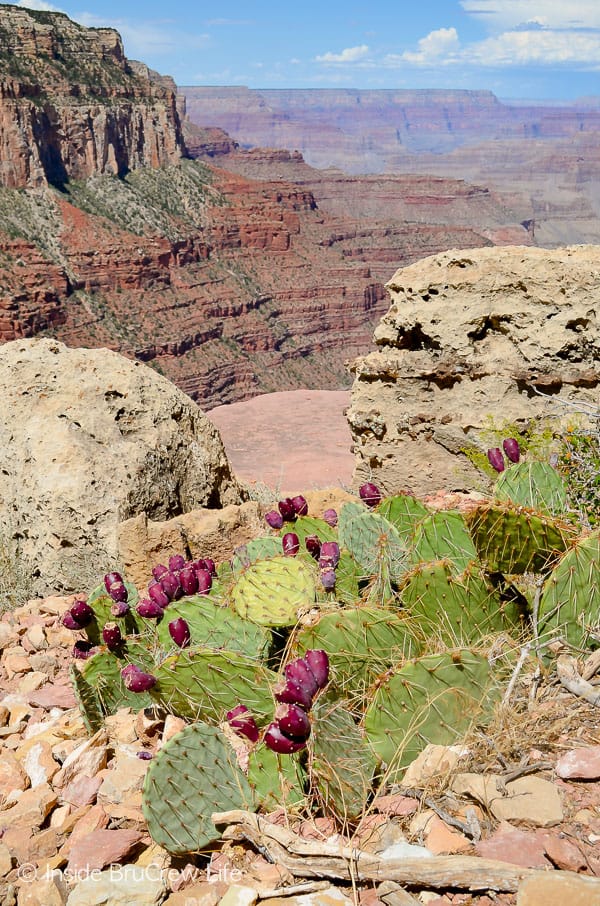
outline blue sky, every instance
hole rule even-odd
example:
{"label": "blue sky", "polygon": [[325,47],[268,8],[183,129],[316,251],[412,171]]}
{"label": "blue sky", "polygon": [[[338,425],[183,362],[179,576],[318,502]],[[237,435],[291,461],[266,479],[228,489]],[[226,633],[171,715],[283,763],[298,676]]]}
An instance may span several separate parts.
{"label": "blue sky", "polygon": [[184,0],[132,2],[113,0],[58,0],[53,4],[40,0],[23,0],[17,5],[60,10],[87,26],[111,25],[121,32],[127,55],[175,78],[179,85],[246,85],[250,87],[460,88],[493,90],[500,98],[546,98],[565,99],[600,94],[600,0],[429,0],[405,3],[400,0],[301,0],[292,4],[274,0],[204,3]]}

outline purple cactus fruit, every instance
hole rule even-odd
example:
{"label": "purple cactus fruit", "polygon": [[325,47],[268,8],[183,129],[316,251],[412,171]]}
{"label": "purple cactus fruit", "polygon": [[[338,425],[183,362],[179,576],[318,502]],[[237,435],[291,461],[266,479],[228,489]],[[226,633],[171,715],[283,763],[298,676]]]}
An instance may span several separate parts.
{"label": "purple cactus fruit", "polygon": [[174,643],[180,648],[184,648],[190,646],[191,636],[189,626],[186,620],[181,617],[169,622],[168,627],[169,633]]}
{"label": "purple cactus fruit", "polygon": [[162,608],[166,608],[171,601],[158,581],[157,583],[148,587],[148,594],[151,600]]}
{"label": "purple cactus fruit", "polygon": [[112,584],[119,583],[123,584],[123,578],[121,574],[117,572],[110,572],[103,577],[104,585],[106,590],[110,595],[110,588]]}
{"label": "purple cactus fruit", "polygon": [[492,448],[487,450],[487,457],[490,464],[499,474],[505,470],[505,463],[503,455],[499,448]]}
{"label": "purple cactus fruit", "polygon": [[327,565],[334,568],[338,565],[340,558],[340,549],[338,543],[334,541],[325,541],[321,546],[319,562],[326,561]]}
{"label": "purple cactus fruit", "polygon": [[77,628],[82,628],[88,625],[94,619],[94,610],[83,600],[79,600],[74,603],[70,609],[70,613],[77,624]]}
{"label": "purple cactus fruit", "polygon": [[520,449],[518,441],[513,438],[508,438],[503,440],[502,447],[509,461],[513,463],[518,463],[520,459]]}
{"label": "purple cactus fruit", "polygon": [[361,499],[368,506],[372,508],[376,507],[382,501],[382,495],[380,489],[374,484],[370,482],[365,482],[359,489],[359,495]]}
{"label": "purple cactus fruit", "polygon": [[204,566],[202,567],[205,569],[211,574],[211,577],[215,578],[217,575],[216,565],[214,559],[210,558],[204,558],[203,561]]}
{"label": "purple cactus fruit", "polygon": [[159,564],[152,568],[152,575],[155,580],[159,581],[164,574],[168,572],[168,568],[163,564]]}
{"label": "purple cactus fruit", "polygon": [[150,599],[144,599],[138,603],[136,610],[139,615],[145,618],[161,618],[164,612],[163,608],[156,602]]}
{"label": "purple cactus fruit", "polygon": [[291,498],[285,498],[278,502],[278,508],[284,522],[293,522],[296,518],[296,510]]}
{"label": "purple cactus fruit", "polygon": [[178,576],[171,572],[167,572],[160,579],[159,583],[170,602],[177,599],[177,598],[182,596],[183,592]]}
{"label": "purple cactus fruit", "polygon": [[263,739],[266,746],[273,751],[279,754],[291,754],[300,750],[306,746],[306,741],[302,741],[294,740],[286,736],[281,730],[277,722],[274,721],[270,724],[265,732]]}
{"label": "purple cactus fruit", "polygon": [[319,559],[321,547],[321,542],[317,535],[310,535],[305,537],[305,545],[308,552],[315,560]]}
{"label": "purple cactus fruit", "polygon": [[206,569],[197,569],[195,572],[198,584],[197,593],[201,595],[208,595],[212,587],[212,575],[210,571]]}
{"label": "purple cactus fruit", "polygon": [[181,555],[174,555],[169,558],[168,565],[169,571],[173,573],[177,572],[185,567],[186,563],[185,558]]}
{"label": "purple cactus fruit", "polygon": [[130,605],[126,602],[114,601],[111,607],[111,615],[119,618],[125,616],[130,610]]}
{"label": "purple cactus fruit", "polygon": [[79,640],[74,643],[72,651],[72,656],[77,659],[88,659],[94,652],[94,647],[92,643],[86,640]]}
{"label": "purple cactus fruit", "polygon": [[304,687],[312,698],[318,689],[318,684],[308,664],[304,658],[297,658],[287,664],[284,669],[284,674],[287,679],[295,682]]}
{"label": "purple cactus fruit", "polygon": [[334,589],[336,582],[336,573],[335,569],[328,565],[321,568],[320,579],[323,587],[326,591],[330,591]]}
{"label": "purple cactus fruit", "polygon": [[273,510],[265,513],[265,520],[270,527],[274,529],[280,529],[283,525],[283,518],[280,512]]}
{"label": "purple cactus fruit", "polygon": [[336,509],[330,508],[323,513],[323,517],[324,521],[332,527],[336,527],[338,522],[338,515]]}
{"label": "purple cactus fruit", "polygon": [[248,709],[245,705],[240,704],[226,713],[226,718],[231,727],[239,733],[247,738],[252,742],[257,742],[259,737],[259,731],[253,716],[250,713]]}
{"label": "purple cactus fruit", "polygon": [[179,580],[182,588],[185,595],[194,595],[198,590],[198,579],[194,568],[190,566],[185,566],[179,573]]}
{"label": "purple cactus fruit", "polygon": [[113,622],[109,622],[104,625],[102,632],[102,637],[105,644],[110,651],[117,650],[122,643],[123,639],[119,626]]}
{"label": "purple cactus fruit", "polygon": [[314,676],[319,688],[326,686],[329,680],[329,659],[327,653],[321,649],[310,649],[305,652],[304,658]]}
{"label": "purple cactus fruit", "polygon": [[137,758],[138,758],[142,760],[150,760],[153,758],[153,754],[150,752],[146,750],[141,750],[137,752]]}
{"label": "purple cactus fruit", "polygon": [[279,726],[280,730],[287,736],[300,740],[306,740],[310,736],[311,730],[311,725],[306,711],[297,704],[286,704],[282,703],[277,706],[275,713],[276,722]]}
{"label": "purple cactus fruit", "polygon": [[126,603],[128,599],[128,592],[124,582],[120,581],[112,583],[108,589],[108,593],[112,600],[119,603]]}
{"label": "purple cactus fruit", "polygon": [[83,627],[75,619],[69,609],[63,615],[61,619],[62,625],[66,628],[73,631],[78,631]]}
{"label": "purple cactus fruit", "polygon": [[273,692],[275,699],[279,702],[291,704],[298,704],[308,712],[312,705],[312,695],[308,689],[297,681],[289,679],[282,679],[273,687]]}
{"label": "purple cactus fruit", "polygon": [[284,556],[296,556],[299,551],[299,539],[296,533],[291,532],[285,534],[282,539],[282,545]]}
{"label": "purple cactus fruit", "polygon": [[308,515],[308,503],[303,495],[295,495],[291,500],[295,510],[297,516],[304,516]]}
{"label": "purple cactus fruit", "polygon": [[157,682],[156,677],[143,671],[134,664],[129,664],[121,670],[121,676],[125,686],[130,691],[137,693],[149,691]]}

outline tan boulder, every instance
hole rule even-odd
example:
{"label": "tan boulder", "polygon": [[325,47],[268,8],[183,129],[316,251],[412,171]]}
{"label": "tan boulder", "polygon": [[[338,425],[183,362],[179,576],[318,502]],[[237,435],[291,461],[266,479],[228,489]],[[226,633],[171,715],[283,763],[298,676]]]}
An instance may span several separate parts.
{"label": "tan boulder", "polygon": [[144,512],[152,519],[165,520],[198,507],[218,507],[242,501],[241,490],[232,473],[218,432],[191,399],[151,368],[104,349],[69,348],[52,339],[17,340],[0,346],[0,394],[4,403],[0,412],[2,491],[0,506],[0,527],[14,538],[22,562],[33,575],[35,590],[81,590],[81,586],[118,563],[117,529],[118,523]]}
{"label": "tan boulder", "polygon": [[444,252],[398,270],[387,286],[392,305],[373,334],[377,349],[352,364],[355,377],[348,416],[356,453],[355,484],[371,479],[389,494],[406,488],[423,495],[443,487],[448,490],[469,488],[482,478],[463,452],[467,448],[483,449],[477,435],[488,415],[526,427],[533,419],[563,414],[551,396],[559,392],[564,399],[596,403],[599,382],[600,327],[595,312],[600,301],[600,247],[576,246],[568,248],[498,247]]}

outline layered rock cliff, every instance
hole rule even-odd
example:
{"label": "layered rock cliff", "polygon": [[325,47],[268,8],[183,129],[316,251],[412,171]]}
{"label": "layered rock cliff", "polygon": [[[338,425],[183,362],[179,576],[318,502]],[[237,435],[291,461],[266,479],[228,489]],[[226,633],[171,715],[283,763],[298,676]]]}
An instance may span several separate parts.
{"label": "layered rock cliff", "polygon": [[554,397],[597,404],[600,381],[600,248],[591,245],[552,250],[516,247],[444,252],[397,271],[387,287],[393,303],[374,333],[376,350],[354,362],[355,379],[348,414],[356,457],[355,481],[371,478],[388,492],[409,488],[420,495],[441,489],[471,488],[478,475],[463,451],[478,446],[478,433],[488,415],[527,427],[534,417],[556,417],[564,413]]}
{"label": "layered rock cliff", "polygon": [[184,149],[175,84],[145,68],[125,59],[121,38],[115,30],[107,28],[89,29],[76,24],[63,14],[42,12],[3,4],[0,8],[0,185],[10,187],[62,185],[69,179],[80,179],[103,173],[119,175],[141,166],[159,167],[178,160]]}

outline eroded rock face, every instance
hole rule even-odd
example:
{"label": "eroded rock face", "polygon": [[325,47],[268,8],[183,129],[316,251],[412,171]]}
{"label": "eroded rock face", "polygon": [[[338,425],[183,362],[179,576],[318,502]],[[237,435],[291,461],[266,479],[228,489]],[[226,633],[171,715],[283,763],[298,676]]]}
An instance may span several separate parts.
{"label": "eroded rock face", "polygon": [[87,29],[63,15],[2,5],[0,9],[0,39],[4,53],[0,66],[0,184],[10,187],[60,185],[70,178],[81,179],[100,173],[119,175],[141,166],[157,167],[172,163],[181,157],[183,145],[179,107],[174,83],[125,58],[121,37],[111,28]]}
{"label": "eroded rock face", "polygon": [[553,250],[522,247],[487,248],[442,253],[397,271],[387,286],[393,303],[374,333],[377,350],[353,363],[355,378],[348,415],[356,457],[355,483],[370,477],[389,493],[406,487],[422,495],[440,488],[455,489],[471,487],[477,475],[463,451],[477,442],[477,434],[487,416],[527,425],[532,418],[565,414],[553,398],[598,402],[600,331],[598,320],[600,296],[600,247],[578,246]]}
{"label": "eroded rock face", "polygon": [[243,496],[233,476],[218,431],[187,396],[152,369],[107,350],[72,349],[47,338],[11,342],[0,347],[0,429],[3,441],[0,447],[0,531],[12,538],[34,579],[35,589],[79,590],[118,561],[118,523],[144,512],[152,519],[168,519],[198,507],[217,507],[240,502]]}

